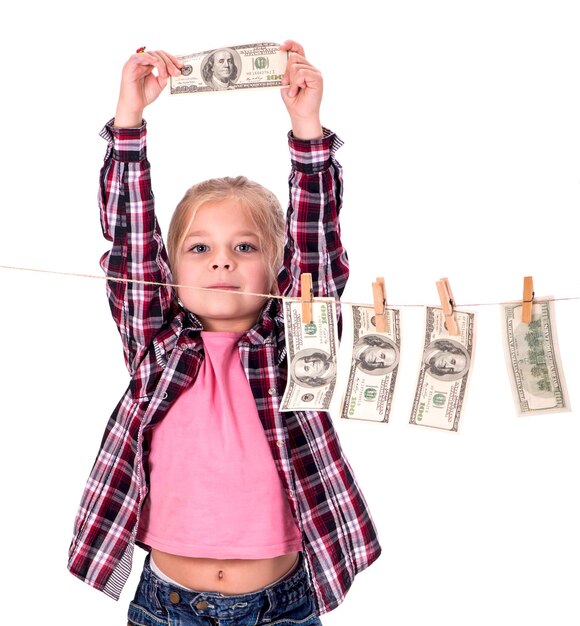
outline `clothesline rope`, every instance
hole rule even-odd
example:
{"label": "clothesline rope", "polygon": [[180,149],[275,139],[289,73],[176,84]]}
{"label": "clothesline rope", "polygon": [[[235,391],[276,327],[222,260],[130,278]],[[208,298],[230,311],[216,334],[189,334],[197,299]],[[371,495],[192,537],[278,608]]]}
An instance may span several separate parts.
{"label": "clothesline rope", "polygon": [[[4,269],[56,275],[83,278],[148,285],[169,287],[187,289],[196,289],[201,291],[218,292],[223,292],[227,290],[213,288],[196,287],[189,285],[185,285],[121,278],[108,277],[104,275],[96,275],[83,273],[59,271],[36,268],[14,266],[4,265],[0,265],[0,269]],[[243,292],[227,291],[227,293],[233,293],[237,295],[251,295],[261,297],[295,301],[300,298],[251,292]],[[497,306],[504,302],[484,302],[482,303],[455,303],[455,308],[466,307]],[[573,296],[569,297],[541,297],[541,301],[567,301],[580,300],[580,296]],[[340,304],[368,306],[368,303],[349,302],[332,298],[322,298],[316,297],[317,300],[333,301]],[[425,307],[425,304],[397,304],[388,302],[388,307],[402,308],[405,307]]]}

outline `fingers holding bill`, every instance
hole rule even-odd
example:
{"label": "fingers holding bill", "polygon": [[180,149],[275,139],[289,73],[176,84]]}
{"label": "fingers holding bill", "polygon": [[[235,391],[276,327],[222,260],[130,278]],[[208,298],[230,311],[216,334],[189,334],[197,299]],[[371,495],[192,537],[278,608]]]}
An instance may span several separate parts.
{"label": "fingers holding bill", "polygon": [[303,46],[293,40],[287,40],[280,46],[280,50],[288,52],[288,58],[286,67],[282,81],[282,85],[289,85],[291,81],[290,74],[294,65],[298,62],[308,63],[305,57],[305,54]]}
{"label": "fingers holding bill", "polygon": [[180,74],[180,69],[183,65],[175,56],[161,50],[155,51],[144,51],[133,54],[129,59],[129,63],[140,68],[146,68],[150,71],[144,73],[151,73],[155,67],[160,78],[166,78],[170,75],[176,76]]}
{"label": "fingers holding bill", "polygon": [[285,73],[281,83],[287,87],[286,94],[292,98],[299,94],[300,90],[310,88],[322,88],[322,73],[303,57],[293,52],[289,57]]}
{"label": "fingers holding bill", "polygon": [[174,56],[162,50],[150,51],[143,50],[132,55],[125,64],[123,69],[115,122],[116,126],[134,127],[141,124],[143,111],[148,105],[155,101],[165,87],[170,77],[180,75],[180,69],[183,64]]}
{"label": "fingers holding bill", "polygon": [[302,45],[297,42],[293,40],[287,40],[281,44],[280,48],[282,51],[293,52],[298,54],[304,57],[305,55],[304,49]]}

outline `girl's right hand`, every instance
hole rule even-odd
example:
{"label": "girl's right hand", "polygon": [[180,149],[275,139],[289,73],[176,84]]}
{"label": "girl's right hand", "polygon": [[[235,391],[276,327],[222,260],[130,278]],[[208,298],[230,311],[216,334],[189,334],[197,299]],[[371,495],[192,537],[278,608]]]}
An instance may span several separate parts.
{"label": "girl's right hand", "polygon": [[[175,76],[180,76],[180,69],[183,65],[177,58],[164,51],[156,51],[150,52],[147,51],[133,54],[123,67],[119,97],[114,123],[115,127],[141,127],[143,112],[146,106],[155,101],[166,85],[170,75]],[[157,68],[157,74],[152,73]]]}

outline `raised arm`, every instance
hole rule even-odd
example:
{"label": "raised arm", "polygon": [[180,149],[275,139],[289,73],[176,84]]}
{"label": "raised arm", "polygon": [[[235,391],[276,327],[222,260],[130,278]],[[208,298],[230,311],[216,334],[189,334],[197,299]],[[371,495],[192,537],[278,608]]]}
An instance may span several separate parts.
{"label": "raised arm", "polygon": [[[126,364],[131,374],[135,371],[154,337],[170,316],[174,295],[171,288],[143,283],[171,283],[171,275],[160,229],[154,211],[154,201],[150,179],[150,168],[146,153],[146,127],[142,118],[145,107],[156,99],[166,85],[169,74],[178,74],[179,61],[164,52],[134,54],[124,66],[118,103],[115,118],[108,123],[101,134],[109,143],[100,177],[99,202],[103,234],[112,244],[111,250],[102,256],[100,263],[107,276],[118,280],[107,280],[107,290],[110,307],[122,338]],[[152,72],[157,67],[157,76]]]}
{"label": "raised arm", "polygon": [[289,41],[281,46],[290,52],[284,82],[288,87],[282,90],[282,97],[291,118],[292,131],[289,135],[292,169],[289,181],[290,189],[290,200],[287,217],[284,265],[277,278],[281,295],[296,297],[300,295],[300,275],[307,272],[312,274],[314,295],[339,298],[345,287],[349,271],[347,254],[342,245],[340,234],[339,214],[342,204],[342,170],[333,153],[343,144],[335,134],[320,125],[320,107],[323,89],[322,74],[306,60],[302,47],[295,42]]}

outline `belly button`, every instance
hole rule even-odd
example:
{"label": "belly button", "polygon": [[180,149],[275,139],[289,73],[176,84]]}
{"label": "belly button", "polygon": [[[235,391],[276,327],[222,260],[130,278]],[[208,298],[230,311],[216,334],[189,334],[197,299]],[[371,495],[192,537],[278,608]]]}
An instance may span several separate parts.
{"label": "belly button", "polygon": [[218,577],[220,580],[224,578],[223,577],[224,574],[222,570],[219,570],[218,575]]}

